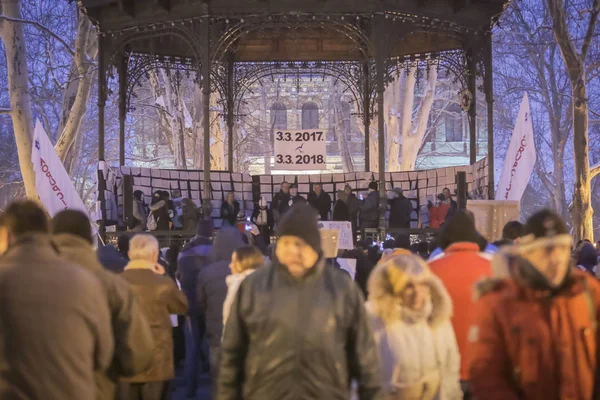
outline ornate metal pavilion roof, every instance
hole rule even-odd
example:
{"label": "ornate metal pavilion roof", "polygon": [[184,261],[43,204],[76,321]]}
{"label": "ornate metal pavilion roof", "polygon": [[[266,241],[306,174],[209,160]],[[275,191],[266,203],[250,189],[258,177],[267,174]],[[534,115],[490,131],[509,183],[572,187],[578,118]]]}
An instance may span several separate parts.
{"label": "ornate metal pavilion roof", "polygon": [[[488,32],[507,5],[508,0],[245,0],[203,1],[199,0],[79,0],[80,4],[91,19],[99,26],[100,32],[114,39],[112,47],[117,47],[120,37],[133,37],[139,35],[139,40],[128,40],[129,50],[136,53],[157,54],[195,59],[194,46],[191,42],[200,22],[211,21],[211,51],[214,60],[222,60],[227,51],[237,61],[355,61],[373,57],[374,53],[373,32],[374,16],[385,14],[391,57],[430,53],[462,48],[474,37]],[[159,34],[168,30],[172,35]],[[155,36],[149,35],[154,31],[158,32]]]}

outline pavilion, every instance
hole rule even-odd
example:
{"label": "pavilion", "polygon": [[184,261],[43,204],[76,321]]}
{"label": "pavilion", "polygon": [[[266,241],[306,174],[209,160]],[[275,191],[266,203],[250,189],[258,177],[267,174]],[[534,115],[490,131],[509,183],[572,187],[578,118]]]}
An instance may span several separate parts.
{"label": "pavilion", "polygon": [[[107,71],[115,66],[119,76],[120,166],[125,164],[125,120],[133,88],[150,68],[159,67],[198,72],[203,95],[204,116],[209,115],[210,93],[218,90],[224,100],[228,130],[228,166],[233,170],[233,126],[244,92],[256,80],[269,75],[307,73],[334,76],[344,83],[355,97],[366,133],[372,120],[377,118],[379,144],[385,142],[383,92],[394,75],[416,64],[437,64],[453,72],[464,89],[460,92],[462,106],[469,113],[470,163],[476,162],[477,77],[482,77],[487,110],[489,198],[494,197],[492,51],[491,30],[508,4],[507,0],[177,0],[78,0],[79,6],[99,29],[98,82],[98,118],[99,162],[105,159],[105,129],[104,112],[107,95]],[[210,120],[204,117],[204,189],[210,192]],[[381,144],[378,148],[380,190],[384,190],[385,172],[385,148]],[[100,204],[104,211],[104,183],[100,172],[98,186]],[[370,156],[369,139],[365,137],[365,164],[368,169]],[[106,228],[101,221],[101,233]]]}

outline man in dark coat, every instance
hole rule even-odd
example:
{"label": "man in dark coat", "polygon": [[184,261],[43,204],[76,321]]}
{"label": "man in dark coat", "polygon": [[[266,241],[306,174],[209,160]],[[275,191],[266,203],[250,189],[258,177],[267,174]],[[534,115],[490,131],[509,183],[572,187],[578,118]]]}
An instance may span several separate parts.
{"label": "man in dark coat", "polygon": [[290,198],[289,205],[288,209],[297,204],[306,204],[307,200],[302,196],[298,194],[298,189],[297,185],[294,185],[290,186]]}
{"label": "man in dark coat", "polygon": [[353,237],[355,245],[356,244],[356,240],[358,224],[358,217],[360,209],[360,202],[356,195],[352,191],[350,184],[346,184],[344,189],[345,195],[344,201],[345,201],[348,207],[349,219],[352,225]]}
{"label": "man in dark coat", "polygon": [[186,355],[184,372],[188,397],[193,397],[197,386],[198,364],[207,365],[207,361],[203,355],[202,348],[202,340],[205,332],[204,317],[198,310],[196,298],[197,279],[201,269],[209,264],[209,258],[212,248],[213,225],[212,218],[198,221],[196,237],[183,247],[178,256],[178,272],[182,290],[187,296],[189,307],[190,322],[185,331],[185,345]]}
{"label": "man in dark coat", "polygon": [[280,191],[274,195],[271,205],[271,209],[276,223],[278,222],[281,217],[287,211],[290,206],[290,197],[291,197],[289,192],[290,186],[288,182],[284,181],[281,185]]}
{"label": "man in dark coat", "polygon": [[377,182],[373,181],[368,184],[368,193],[367,197],[360,206],[360,226],[361,230],[368,228],[378,228],[379,224],[379,195]]}
{"label": "man in dark coat", "polygon": [[92,400],[98,398],[94,371],[105,371],[113,362],[114,343],[111,316],[105,291],[97,277],[91,272],[60,257],[48,234],[48,222],[45,212],[30,200],[11,204],[0,218],[0,344],[0,399],[41,399],[48,400],[87,399]]}
{"label": "man in dark coat", "polygon": [[382,399],[380,370],[372,332],[369,326],[360,290],[344,272],[334,268],[327,268],[324,261],[316,213],[309,205],[299,205],[292,208],[281,221],[277,230],[279,236],[272,265],[261,268],[246,278],[241,284],[229,316],[223,339],[216,400],[263,400],[267,399],[346,400],[350,397],[350,384],[353,379],[357,381],[360,400]]}
{"label": "man in dark coat", "polygon": [[404,196],[402,189],[398,187],[393,189],[396,194],[398,196],[392,199],[388,200],[390,206],[389,227],[392,228],[410,228],[411,215],[413,210],[412,202]]}
{"label": "man in dark coat", "polygon": [[154,349],[154,344],[150,327],[143,314],[142,310],[128,284],[120,276],[105,270],[99,262],[93,247],[93,240],[90,220],[83,212],[76,210],[64,210],[55,215],[52,222],[53,241],[62,257],[71,262],[80,266],[96,275],[106,291],[109,309],[111,313],[115,344],[115,352],[112,365],[106,373],[96,373],[97,400],[114,400],[119,377],[131,376],[144,371],[152,365],[152,353]]}
{"label": "man in dark coat", "polygon": [[215,381],[217,374],[218,365],[217,363],[221,345],[221,340],[223,329],[223,306],[227,293],[226,277],[231,273],[229,266],[233,252],[237,249],[245,245],[240,232],[233,228],[222,228],[215,238],[210,257],[211,264],[202,268],[198,274],[196,299],[198,310],[205,317],[206,335],[209,346],[209,356],[211,372],[211,378]]}
{"label": "man in dark coat", "polygon": [[330,195],[322,190],[321,184],[315,184],[313,188],[313,192],[309,193],[308,199],[308,203],[316,209],[320,216],[322,221],[326,221],[329,220],[329,214],[331,207],[332,201]]}
{"label": "man in dark coat", "polygon": [[170,314],[177,314],[181,315],[187,313],[188,305],[185,294],[181,292],[174,281],[169,276],[162,276],[164,268],[158,265],[159,253],[158,241],[153,236],[146,234],[138,234],[131,239],[129,254],[130,261],[121,276],[127,281],[140,304],[146,318],[150,324],[155,346],[152,363],[150,368],[131,377],[122,378],[119,387],[118,399],[141,400],[148,400],[163,399],[170,391],[170,381],[175,377],[172,329]]}

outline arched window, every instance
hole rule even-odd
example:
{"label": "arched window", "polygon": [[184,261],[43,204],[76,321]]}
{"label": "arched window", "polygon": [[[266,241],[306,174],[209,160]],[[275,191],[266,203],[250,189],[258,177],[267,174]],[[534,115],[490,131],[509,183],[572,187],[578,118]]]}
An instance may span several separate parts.
{"label": "arched window", "polygon": [[463,123],[462,114],[463,112],[459,104],[452,104],[446,109],[446,114],[444,118],[445,132],[446,142],[459,142],[463,140]]}
{"label": "arched window", "polygon": [[302,109],[302,129],[319,129],[319,113],[317,104],[313,102],[308,102],[303,104]]}
{"label": "arched window", "polygon": [[270,111],[271,125],[276,130],[282,130],[287,129],[287,109],[285,105],[281,103],[274,103],[271,107]]}

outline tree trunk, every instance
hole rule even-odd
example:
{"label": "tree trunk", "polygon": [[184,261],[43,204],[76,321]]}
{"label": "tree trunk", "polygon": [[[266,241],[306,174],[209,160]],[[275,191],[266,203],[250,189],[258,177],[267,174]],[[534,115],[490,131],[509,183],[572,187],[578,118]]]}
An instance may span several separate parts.
{"label": "tree trunk", "polygon": [[[412,130],[412,121],[415,93],[417,67],[413,66],[408,70],[408,74],[405,73],[400,77],[394,80],[395,84],[391,84],[391,88],[395,93],[389,98],[393,106],[388,108],[389,121],[388,128],[388,141],[389,145],[388,152],[388,169],[390,172],[399,171],[401,166],[400,161],[400,155],[405,145],[404,139]],[[397,124],[400,119],[400,125]]]}
{"label": "tree trunk", "polygon": [[201,170],[203,169],[204,150],[203,149],[203,140],[198,140],[201,135],[202,129],[203,98],[202,89],[200,85],[196,83],[194,86],[194,99],[193,106],[194,110],[193,123],[193,144],[192,149],[194,149],[193,162],[194,168]]}
{"label": "tree trunk", "polygon": [[588,139],[588,101],[586,89],[586,72],[585,68],[587,53],[591,44],[600,12],[600,0],[594,0],[590,13],[590,19],[583,42],[581,53],[579,54],[569,33],[564,0],[546,0],[552,20],[552,28],[570,78],[572,99],[574,163],[575,171],[575,184],[573,197],[572,221],[575,240],[587,239],[593,241],[593,211],[591,205],[591,178],[588,152],[589,148]]}
{"label": "tree trunk", "polygon": [[419,150],[424,139],[428,124],[430,115],[434,102],[437,82],[438,70],[436,66],[432,65],[429,68],[427,82],[424,93],[417,115],[416,126],[409,131],[403,131],[402,153],[401,162],[401,171],[407,171],[414,170]]}
{"label": "tree trunk", "polygon": [[345,123],[342,106],[343,96],[341,92],[338,88],[338,86],[333,86],[330,92],[331,94],[330,101],[333,119],[332,123],[335,134],[336,133],[338,148],[340,155],[343,170],[345,173],[354,172],[354,166],[348,144],[348,135],[350,127]]}
{"label": "tree trunk", "polygon": [[258,130],[260,135],[264,138],[264,173],[269,174],[271,173],[272,145],[272,139],[274,132],[274,124],[269,123],[267,117],[267,94],[265,85],[260,84],[260,110],[261,116],[259,122],[259,126]]}
{"label": "tree trunk", "polygon": [[564,174],[564,144],[562,148],[558,142],[556,150],[555,148],[553,174],[555,183],[554,185],[556,189],[553,194],[552,199],[554,203],[554,208],[562,218],[568,218],[568,211],[566,205],[565,185]]}
{"label": "tree trunk", "polygon": [[588,137],[588,104],[583,66],[581,64],[580,78],[576,80],[572,78],[572,93],[574,100],[573,115],[573,125],[574,131],[573,135],[574,145],[575,187],[573,195],[574,214],[573,215],[573,226],[575,234],[575,240],[587,239],[593,242],[593,211],[591,205],[591,185],[588,150],[589,150]]}
{"label": "tree trunk", "polygon": [[[223,133],[224,129],[223,124],[224,122],[222,116],[219,115],[218,111],[210,111],[210,122],[211,126],[210,133],[211,137],[210,139],[211,143],[210,147],[211,161],[211,170],[221,171],[226,169],[224,137]],[[217,94],[213,93],[210,98],[210,110],[215,110],[217,106]]]}
{"label": "tree trunk", "polygon": [[[78,18],[78,26],[75,47],[75,53],[74,57],[75,71],[78,77],[74,84],[78,85],[74,97],[69,96],[63,103],[63,116],[68,115],[56,144],[55,148],[68,173],[72,174],[72,160],[77,157],[78,148],[74,145],[77,141],[78,136],[81,135],[81,124],[86,114],[87,105],[90,95],[95,73],[92,60],[97,55],[97,43],[96,36],[92,31],[92,25],[87,17],[79,13]],[[72,93],[73,88],[69,88],[70,84],[68,84],[65,95]]]}
{"label": "tree trunk", "polygon": [[[33,117],[28,89],[28,79],[27,54],[22,24],[5,20],[0,23],[0,37],[4,44],[6,56],[8,79],[8,88],[10,99],[11,115],[18,153],[20,169],[27,197],[33,200],[39,201],[35,185],[35,176],[31,160],[33,133]],[[11,18],[21,19],[21,2],[17,0],[0,0],[0,4],[3,14]]]}
{"label": "tree trunk", "polygon": [[370,128],[369,132],[367,132],[367,137],[364,139],[370,141],[370,172],[379,172],[379,158],[378,156],[379,152],[379,148],[377,119],[373,118],[371,121]]}

